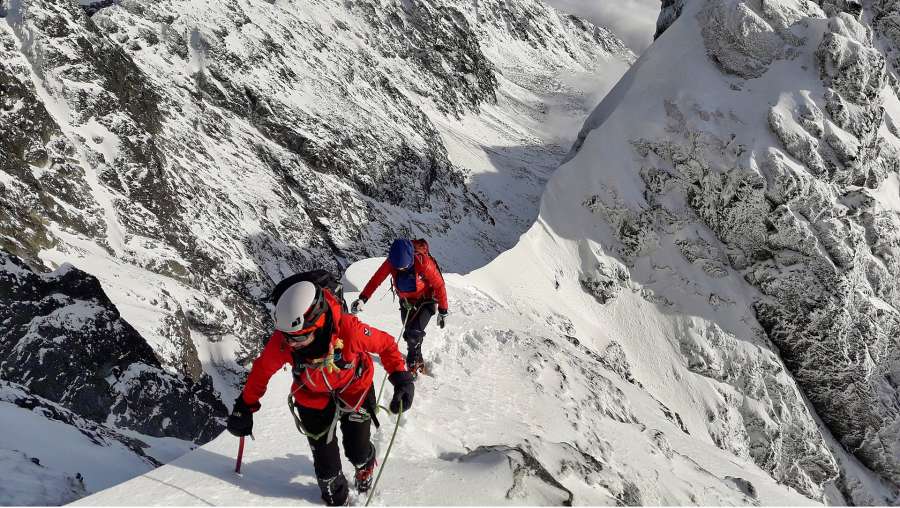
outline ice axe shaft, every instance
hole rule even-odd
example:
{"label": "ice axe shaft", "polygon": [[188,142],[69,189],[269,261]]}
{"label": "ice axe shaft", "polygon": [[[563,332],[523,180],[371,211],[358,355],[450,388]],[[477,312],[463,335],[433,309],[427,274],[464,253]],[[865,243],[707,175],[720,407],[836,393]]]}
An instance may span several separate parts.
{"label": "ice axe shaft", "polygon": [[241,470],[243,451],[244,451],[245,437],[241,435],[239,442],[239,448],[236,463],[235,472],[240,475]]}

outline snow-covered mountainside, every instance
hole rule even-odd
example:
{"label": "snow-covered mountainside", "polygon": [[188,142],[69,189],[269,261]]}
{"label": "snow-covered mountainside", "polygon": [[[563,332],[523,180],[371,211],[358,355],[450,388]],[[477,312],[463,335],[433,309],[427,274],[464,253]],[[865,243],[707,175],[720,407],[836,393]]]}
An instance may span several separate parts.
{"label": "snow-covered mountainside", "polygon": [[[773,353],[695,324],[662,315],[637,292],[626,291],[605,307],[581,289],[571,265],[559,274],[560,288],[542,276],[528,282],[518,270],[535,268],[559,251],[559,244],[535,244],[536,235],[529,233],[530,238],[485,268],[465,276],[445,274],[452,312],[446,330],[430,329],[422,350],[432,373],[417,380],[414,406],[404,417],[373,503],[380,505],[753,505],[814,505],[814,501],[774,478],[740,447],[746,445],[738,402],[725,400],[741,397],[734,380],[720,382],[691,372],[679,347],[665,347],[665,333],[680,323],[684,335],[694,333],[696,347],[705,347],[706,358],[726,370],[758,376],[761,391],[796,400],[798,392]],[[255,440],[247,441],[241,476],[233,472],[238,439],[226,433],[196,451],[143,476],[81,500],[83,505],[321,505],[306,440],[297,432],[285,406],[291,375],[280,371],[272,379],[254,423]],[[396,301],[385,286],[375,293],[360,318],[391,333],[400,328]],[[816,471],[814,462],[792,463],[798,448],[816,449],[787,435],[772,450],[786,449],[780,469],[788,478]],[[352,265],[346,275],[350,299],[383,260],[371,259]],[[382,457],[394,428],[393,417],[382,412],[375,442]],[[806,412],[794,420],[814,433],[816,428]],[[764,396],[744,402],[754,410],[765,405]],[[617,328],[597,327],[596,317],[618,323]],[[801,485],[807,495],[816,496],[813,483]],[[773,434],[760,434],[754,441],[768,441]]]}
{"label": "snow-covered mountainside", "polygon": [[[896,369],[895,231],[900,193],[893,153],[894,70],[876,55],[892,53],[886,30],[868,32],[875,11],[791,1],[697,0],[671,3],[661,18],[662,34],[590,117],[569,160],[549,181],[537,222],[514,247],[472,274],[449,277],[452,313],[447,331],[431,330],[423,348],[435,375],[419,381],[417,399],[386,470],[378,503],[447,503],[447,492],[459,503],[606,504],[798,504],[812,500],[829,503],[888,504],[897,503],[893,373]],[[317,502],[304,443],[285,451],[293,431],[278,396],[268,395],[244,478],[228,472],[236,441],[227,435],[155,473],[87,499],[102,504],[124,502],[132,491],[150,492],[136,502],[190,503],[206,502],[289,503],[296,497]],[[391,331],[398,326],[393,303],[385,293],[367,309],[362,318]],[[376,266],[372,262],[351,266],[349,282],[357,287]],[[385,448],[389,427],[379,433],[380,451]],[[288,380],[281,376],[275,389],[284,394]],[[879,27],[891,16],[878,11]]]}
{"label": "snow-covered mountainside", "polygon": [[[17,0],[2,3],[3,87],[12,94],[0,114],[4,151],[4,247],[35,264],[71,262],[96,274],[110,298],[152,347],[162,366],[187,378],[195,357],[221,394],[233,394],[239,361],[253,353],[267,320],[259,300],[274,279],[309,264],[339,265],[380,251],[395,233],[429,237],[447,272],[452,312],[447,330],[430,329],[423,349],[434,375],[421,379],[376,500],[384,504],[517,503],[546,504],[895,504],[900,498],[900,377],[898,262],[900,243],[900,4],[885,0],[664,0],[656,40],[589,117],[564,165],[549,177],[560,157],[559,130],[585,106],[584,78],[632,57],[608,33],[530,2],[315,1],[122,2],[86,18],[73,3]],[[283,407],[290,376],[278,372],[258,414],[242,477],[231,473],[237,440],[226,434],[168,465],[83,500],[88,504],[290,504],[319,502],[307,445]],[[34,469],[33,452],[3,455],[12,475],[36,474],[60,500],[82,494],[78,476]],[[383,287],[361,317],[392,333],[399,329],[396,304]],[[378,259],[353,264],[347,274],[349,299],[376,267]],[[30,386],[8,385],[5,400],[29,396]],[[383,454],[392,424],[386,421],[375,440]],[[538,216],[535,199],[547,178]]]}
{"label": "snow-covered mountainside", "polygon": [[[147,432],[134,438],[145,443],[159,434],[205,442],[220,426],[214,418],[183,421],[171,415],[197,405],[199,413],[221,415],[222,406],[204,409],[206,395],[216,392],[228,402],[269,329],[268,315],[260,300],[283,275],[314,266],[336,267],[382,251],[395,235],[427,236],[448,268],[465,272],[478,267],[512,245],[534,221],[544,183],[563,158],[584,118],[635,58],[611,32],[553,10],[537,1],[371,0],[344,2],[296,0],[164,1],[0,0],[0,243],[7,276],[26,270],[41,294],[22,284],[1,297],[28,307],[19,320],[0,322],[4,355],[3,380],[115,432]],[[143,415],[128,405],[145,385],[195,387],[198,399],[183,406],[141,400]],[[36,458],[50,470],[38,435],[22,434],[8,460]],[[106,323],[122,333],[96,349],[83,341],[86,324],[101,330]],[[91,290],[56,300],[57,282],[73,276]],[[53,315],[75,310],[98,310],[91,323]],[[79,472],[67,466],[39,477],[59,483]],[[67,263],[96,276],[99,282],[72,268],[40,276]],[[69,361],[61,361],[54,348],[75,347]],[[55,328],[29,335],[28,326],[44,326],[51,321]],[[125,380],[105,379],[114,364]],[[148,465],[121,469],[135,475]],[[24,462],[17,475],[35,469]],[[88,493],[99,487],[88,478]],[[182,441],[166,449],[186,449]],[[54,385],[55,368],[64,374]]]}
{"label": "snow-covered mountainside", "polygon": [[465,270],[477,267],[511,245],[535,218],[541,187],[568,147],[559,137],[560,127],[584,118],[606,73],[617,79],[634,56],[609,32],[535,2],[424,2],[206,1],[118,2],[88,18],[75,1],[6,0],[0,10],[0,60],[4,103],[0,116],[2,207],[0,241],[7,250],[33,263],[56,265],[69,261],[98,275],[113,299],[169,366],[195,365],[198,360],[178,344],[238,337],[237,357],[250,357],[266,327],[258,302],[275,280],[302,267],[335,266],[362,256],[380,253],[395,234],[426,236],[448,253],[445,265]]}
{"label": "snow-covered mountainside", "polygon": [[[570,162],[556,174],[544,196],[541,220],[554,235],[582,243],[580,280],[602,300],[618,282],[605,267],[613,257],[662,313],[691,317],[741,343],[752,344],[778,353],[824,426],[823,438],[810,426],[803,399],[775,397],[754,379],[740,382],[742,396],[772,400],[762,405],[737,404],[749,440],[746,452],[762,465],[781,455],[760,445],[758,427],[776,430],[783,439],[804,428],[803,448],[794,460],[803,469],[814,460],[819,470],[814,483],[834,473],[828,454],[838,459],[838,486],[850,501],[863,503],[895,500],[862,484],[866,472],[849,462],[855,459],[882,478],[886,495],[895,497],[900,480],[900,396],[896,381],[900,371],[900,307],[898,251],[900,244],[900,142],[896,126],[900,113],[896,68],[898,4],[894,2],[845,2],[697,0],[667,2],[659,24],[662,35],[594,112],[582,132]],[[696,373],[731,381],[727,366],[705,359],[705,353],[677,335]],[[840,445],[826,452],[831,433]]]}

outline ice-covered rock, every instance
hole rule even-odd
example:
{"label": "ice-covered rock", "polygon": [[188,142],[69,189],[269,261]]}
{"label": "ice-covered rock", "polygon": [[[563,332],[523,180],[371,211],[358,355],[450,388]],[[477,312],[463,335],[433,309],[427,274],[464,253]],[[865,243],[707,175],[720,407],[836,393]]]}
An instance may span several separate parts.
{"label": "ice-covered rock", "polygon": [[681,14],[684,7],[684,0],[661,0],[661,10],[660,15],[657,20],[657,29],[654,38],[658,38]]}

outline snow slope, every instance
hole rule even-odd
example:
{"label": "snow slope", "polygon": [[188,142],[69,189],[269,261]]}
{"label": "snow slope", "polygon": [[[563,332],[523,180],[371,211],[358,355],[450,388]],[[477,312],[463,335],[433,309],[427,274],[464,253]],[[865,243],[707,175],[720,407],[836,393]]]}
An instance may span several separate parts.
{"label": "snow slope", "polygon": [[[96,275],[120,316],[133,327],[168,374],[213,386],[222,400],[232,401],[248,360],[257,352],[269,322],[261,297],[285,274],[321,265],[334,268],[381,251],[398,231],[428,236],[445,255],[444,266],[469,271],[515,243],[536,217],[541,190],[574,138],[583,119],[635,57],[610,31],[559,13],[534,0],[494,1],[423,0],[334,2],[313,0],[135,1],[20,0],[0,3],[0,247],[42,271],[68,263]],[[160,416],[161,408],[130,423],[166,433],[177,421]],[[70,392],[87,399],[107,388],[101,377],[90,389],[78,384]],[[140,395],[140,372],[128,371],[123,386]],[[56,379],[58,372],[35,360],[34,377]],[[1,364],[3,378],[18,382],[26,375]],[[31,447],[44,451],[38,435],[19,445],[25,455]],[[7,346],[13,351],[24,334],[15,333]],[[59,362],[56,368],[77,371],[80,366]],[[0,335],[12,327],[0,318]],[[122,472],[139,472],[123,462]]]}
{"label": "snow slope", "polygon": [[[709,435],[717,445],[750,458],[778,478],[802,489],[861,504],[896,503],[898,398],[894,378],[898,370],[897,213],[891,210],[900,144],[889,131],[882,106],[896,101],[876,30],[867,24],[871,12],[855,2],[831,2],[699,0],[674,3],[680,16],[619,82],[588,120],[568,161],[552,178],[543,197],[539,223],[512,252],[500,256],[492,265],[514,263],[543,283],[531,282],[526,290],[580,285],[603,303],[635,290],[651,307],[616,317],[609,303],[595,312],[572,308],[568,312],[580,334],[623,336],[621,324],[634,319],[640,334],[621,342],[627,353],[659,373],[674,370],[660,353],[670,347],[681,352],[691,379],[702,377],[718,392],[710,399],[702,391],[684,390],[684,378],[646,386],[688,421],[692,404],[701,401],[707,410]],[[767,367],[757,364],[762,357],[773,360]]]}
{"label": "snow slope", "polygon": [[[555,312],[568,310],[555,304],[569,298],[572,306],[591,308],[582,290],[570,287],[542,294],[510,287],[504,282],[527,266],[507,258],[469,276],[447,274],[452,313],[446,330],[430,329],[423,350],[434,374],[419,378],[413,409],[405,416],[374,503],[387,505],[558,504],[619,504],[806,505],[815,503],[789,487],[779,484],[750,460],[714,446],[705,431],[699,414],[682,412],[683,421],[651,394],[650,389],[685,373],[677,352],[657,352],[655,364],[678,366],[673,372],[627,359],[601,346],[602,341]],[[294,427],[284,403],[291,379],[287,371],[275,374],[255,419],[255,441],[247,441],[242,476],[233,473],[237,439],[227,433],[193,452],[140,477],[80,500],[83,505],[261,505],[320,504],[308,447]],[[384,285],[372,298],[360,318],[394,334],[399,324],[397,305]],[[348,287],[360,288],[382,260],[373,259],[355,263],[347,271]],[[381,455],[393,429],[392,419],[381,413],[382,426],[374,439]],[[699,377],[682,391],[706,398],[715,392]],[[615,311],[622,315],[647,304],[636,297],[623,299]],[[626,331],[622,317],[620,333],[645,334],[644,324]]]}
{"label": "snow slope", "polygon": [[[0,388],[0,416],[4,423],[4,431],[0,439],[0,449],[5,452],[0,463],[5,470],[17,462],[14,452],[24,453],[38,461],[50,474],[74,479],[77,474],[82,491],[80,495],[61,500],[49,496],[30,498],[41,490],[22,488],[15,479],[5,479],[3,489],[21,489],[21,495],[2,496],[3,504],[58,504],[119,483],[156,467],[159,463],[147,457],[142,457],[117,439],[121,437],[99,425],[90,426],[87,422],[44,400],[45,404],[68,416],[70,421],[48,418],[49,410],[40,407],[36,410],[29,410],[15,405],[15,399],[27,396],[25,390],[20,386],[4,383]],[[190,451],[189,443],[171,439],[178,449],[175,453],[162,454],[163,461]],[[44,488],[51,493],[53,488],[45,483]],[[34,439],[35,435],[43,437],[37,444]],[[157,454],[152,450],[148,450],[152,456]]]}

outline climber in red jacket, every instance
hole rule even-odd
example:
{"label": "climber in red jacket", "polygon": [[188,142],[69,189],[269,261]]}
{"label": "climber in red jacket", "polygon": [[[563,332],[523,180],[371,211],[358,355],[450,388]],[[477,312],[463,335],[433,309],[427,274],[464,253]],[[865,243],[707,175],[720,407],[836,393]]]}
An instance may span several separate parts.
{"label": "climber in red jacket", "polygon": [[373,388],[373,362],[369,353],[378,354],[395,390],[389,409],[395,413],[409,408],[413,400],[414,382],[393,337],[358,320],[355,316],[344,313],[338,300],[330,291],[307,281],[292,284],[277,300],[274,315],[276,329],[260,355],[254,362],[243,392],[238,397],[227,423],[228,431],[237,436],[246,436],[252,433],[252,414],[260,408],[259,400],[264,395],[270,377],[285,364],[291,364],[294,381],[291,390],[293,398],[291,410],[298,427],[308,438],[313,454],[315,472],[323,500],[330,506],[344,505],[348,502],[349,488],[342,471],[338,445],[334,439],[336,427],[340,421],[345,456],[356,468],[356,487],[361,493],[370,489],[375,465],[375,448],[370,439],[370,423],[375,414],[375,396]]}
{"label": "climber in red jacket", "polygon": [[398,239],[393,242],[387,258],[366,285],[359,297],[351,306],[351,312],[358,313],[380,284],[384,281],[389,273],[392,277],[394,287],[401,301],[401,319],[404,324],[403,336],[407,344],[407,367],[415,376],[425,367],[421,351],[422,342],[426,334],[424,330],[437,309],[438,315],[438,326],[444,329],[448,312],[448,304],[445,284],[440,270],[429,251],[427,241],[421,240]]}

